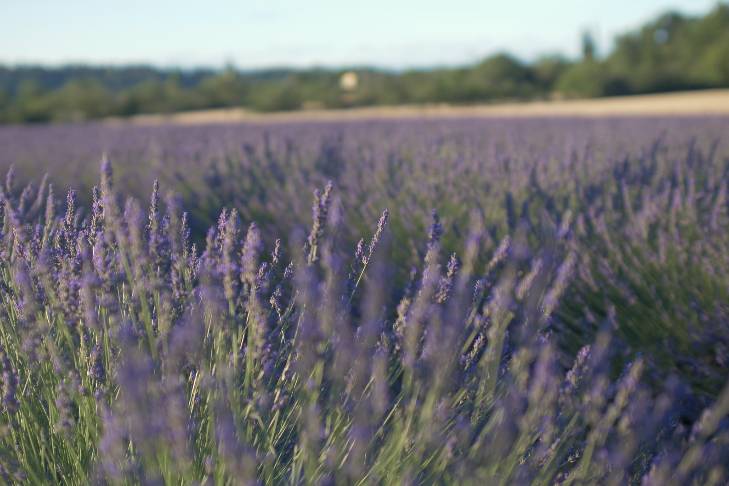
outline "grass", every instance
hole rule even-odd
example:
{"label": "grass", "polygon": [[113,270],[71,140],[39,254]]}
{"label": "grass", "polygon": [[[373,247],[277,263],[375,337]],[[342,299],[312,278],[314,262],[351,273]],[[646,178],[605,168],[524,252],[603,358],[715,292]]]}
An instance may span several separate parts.
{"label": "grass", "polygon": [[458,106],[443,104],[370,107],[335,110],[310,110],[263,114],[235,108],[202,110],[165,115],[148,114],[135,116],[128,119],[108,118],[107,123],[130,123],[144,125],[174,124],[191,125],[247,122],[264,123],[276,123],[359,120],[368,119],[440,119],[473,117],[478,118],[529,117],[587,117],[624,116],[639,117],[662,116],[686,116],[729,115],[729,90],[714,89],[710,90],[657,94],[624,96],[593,99],[559,100],[533,102],[501,103],[485,105]]}

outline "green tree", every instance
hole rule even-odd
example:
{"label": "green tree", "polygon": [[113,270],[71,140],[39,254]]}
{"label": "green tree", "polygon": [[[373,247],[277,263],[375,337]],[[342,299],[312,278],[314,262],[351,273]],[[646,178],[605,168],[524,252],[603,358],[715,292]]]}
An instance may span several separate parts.
{"label": "green tree", "polygon": [[589,62],[594,60],[596,56],[595,57],[596,47],[595,42],[592,34],[588,31],[584,31],[582,35],[582,57],[584,61]]}
{"label": "green tree", "polygon": [[556,86],[557,92],[564,96],[582,98],[603,96],[605,93],[606,75],[604,67],[600,63],[593,61],[586,61],[575,64],[566,70],[559,78]]}

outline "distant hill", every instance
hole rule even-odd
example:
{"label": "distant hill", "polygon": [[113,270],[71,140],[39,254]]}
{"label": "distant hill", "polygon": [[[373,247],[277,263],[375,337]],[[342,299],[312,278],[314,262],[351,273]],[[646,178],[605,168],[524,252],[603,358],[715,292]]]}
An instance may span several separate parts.
{"label": "distant hill", "polygon": [[674,12],[663,14],[640,28],[616,38],[614,49],[603,58],[596,58],[594,42],[588,33],[582,36],[582,59],[572,60],[559,56],[548,56],[527,64],[506,53],[494,55],[476,64],[464,67],[397,72],[372,68],[295,70],[282,68],[256,71],[196,69],[192,70],[163,69],[147,66],[110,67],[77,65],[58,67],[28,66],[0,66],[0,123],[75,121],[114,116],[129,116],[147,113],[172,113],[192,110],[237,107],[260,112],[384,105],[435,103],[465,104],[558,98],[581,98],[729,87],[729,4],[720,3],[704,16],[693,17]]}

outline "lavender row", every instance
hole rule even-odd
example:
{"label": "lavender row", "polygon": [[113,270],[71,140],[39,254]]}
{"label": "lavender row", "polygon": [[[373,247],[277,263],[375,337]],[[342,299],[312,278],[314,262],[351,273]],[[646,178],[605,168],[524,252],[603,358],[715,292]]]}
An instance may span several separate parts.
{"label": "lavender row", "polygon": [[[60,204],[49,184],[21,191],[9,176],[2,195],[3,217],[0,253],[2,403],[0,445],[0,473],[6,482],[85,484],[331,484],[350,483],[625,484],[723,484],[727,480],[729,389],[724,383],[708,397],[680,374],[669,373],[656,384],[658,364],[654,355],[636,355],[618,331],[626,307],[607,301],[604,314],[597,311],[586,285],[626,291],[626,302],[646,277],[625,277],[636,264],[608,268],[588,250],[586,241],[601,241],[611,257],[628,253],[632,246],[664,241],[644,264],[668,266],[672,252],[693,251],[692,241],[721,261],[726,222],[723,169],[717,158],[695,152],[689,163],[670,170],[658,162],[643,194],[632,194],[633,168],[615,175],[617,193],[609,186],[582,212],[541,207],[539,224],[527,208],[517,211],[504,236],[496,240],[481,213],[472,210],[457,253],[444,252],[449,227],[435,210],[421,236],[404,288],[399,288],[398,234],[392,228],[393,208],[370,220],[370,234],[355,244],[349,242],[347,205],[335,182],[315,191],[309,227],[267,244],[261,228],[234,209],[224,209],[200,246],[192,242],[189,218],[176,196],[163,197],[156,181],[146,210],[133,198],[122,199],[106,158],[88,210],[82,212],[73,189]],[[565,350],[564,336],[578,320],[596,328],[574,355]],[[613,219],[629,223],[618,236]],[[665,203],[676,211],[662,215]]]}

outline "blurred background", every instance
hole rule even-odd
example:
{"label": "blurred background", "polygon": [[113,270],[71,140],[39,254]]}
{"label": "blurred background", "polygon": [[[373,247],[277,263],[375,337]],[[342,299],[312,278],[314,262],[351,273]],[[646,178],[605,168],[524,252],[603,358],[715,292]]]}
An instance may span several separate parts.
{"label": "blurred background", "polygon": [[291,0],[194,2],[190,0],[116,3],[91,1],[5,0],[0,8],[0,123],[55,122],[236,107],[259,112],[344,108],[375,105],[466,104],[600,97],[729,87],[729,3],[712,0],[565,0],[558,3],[536,1],[512,2],[453,0],[449,2],[372,0],[361,4],[321,0],[302,3]]}

